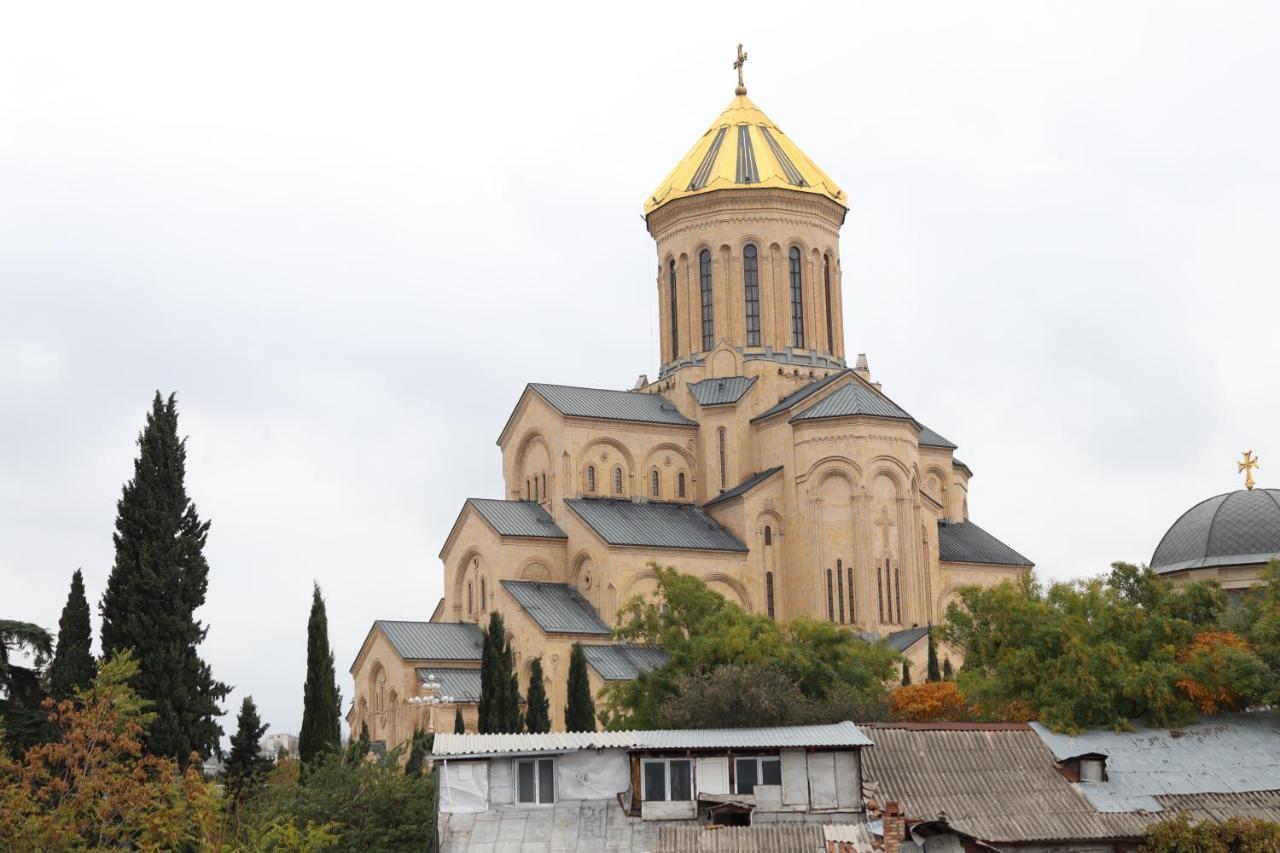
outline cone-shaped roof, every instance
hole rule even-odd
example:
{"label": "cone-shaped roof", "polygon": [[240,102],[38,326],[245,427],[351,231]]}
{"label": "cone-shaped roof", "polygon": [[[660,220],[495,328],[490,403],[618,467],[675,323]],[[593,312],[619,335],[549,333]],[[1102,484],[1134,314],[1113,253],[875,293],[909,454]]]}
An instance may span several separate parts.
{"label": "cone-shaped roof", "polygon": [[645,215],[675,199],[720,190],[738,188],[773,187],[823,195],[847,207],[843,191],[806,155],[744,94],[738,94],[645,202]]}

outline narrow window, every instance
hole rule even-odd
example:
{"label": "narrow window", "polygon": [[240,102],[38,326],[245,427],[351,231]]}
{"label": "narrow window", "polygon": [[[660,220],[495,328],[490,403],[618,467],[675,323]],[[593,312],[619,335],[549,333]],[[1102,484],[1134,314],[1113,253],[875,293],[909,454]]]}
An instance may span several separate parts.
{"label": "narrow window", "polygon": [[877,588],[878,610],[879,621],[882,623],[885,621],[884,616],[884,604],[881,568],[878,564],[876,568],[877,576]]}
{"label": "narrow window", "polygon": [[479,600],[480,610],[483,614],[487,606],[486,585],[486,580],[481,577],[479,589],[480,593]]}
{"label": "narrow window", "polygon": [[660,474],[656,469],[651,472],[651,497],[656,498],[660,496]]}
{"label": "narrow window", "polygon": [[896,610],[897,617],[896,622],[902,624],[901,599],[901,593],[899,569],[894,568],[894,587]]}
{"label": "narrow window", "polygon": [[793,246],[789,252],[791,303],[792,347],[801,348],[805,347],[803,296],[801,256],[800,249]]}
{"label": "narrow window", "polygon": [[537,502],[538,498],[538,478],[535,476],[532,480],[532,486],[533,490],[532,495],[532,499]]}
{"label": "narrow window", "polygon": [[828,569],[826,572],[827,590],[827,604],[829,621],[834,622],[835,618],[832,570]]}
{"label": "narrow window", "polygon": [[835,573],[836,577],[839,619],[842,625],[845,621],[845,614],[844,583],[842,565],[841,561],[837,560]]}
{"label": "narrow window", "polygon": [[595,469],[593,465],[588,465],[586,473],[587,481],[587,491],[592,493],[596,491],[596,480]]}
{"label": "narrow window", "polygon": [[833,331],[833,314],[831,288],[830,254],[826,253],[823,258],[824,285],[827,344],[828,352],[834,354]]}
{"label": "narrow window", "polygon": [[542,480],[541,489],[541,494],[543,499],[545,500],[547,496],[547,488],[546,475],[544,471],[541,476]]}
{"label": "narrow window", "polygon": [[767,613],[770,619],[775,618],[774,577],[772,572],[766,572],[766,591]]}
{"label": "narrow window", "polygon": [[473,584],[468,581],[467,588],[467,610],[468,614],[474,614],[474,603]]}
{"label": "narrow window", "polygon": [[772,546],[772,535],[771,526],[766,525],[764,529],[764,546]]}
{"label": "narrow window", "polygon": [[720,481],[720,487],[722,491],[726,488],[727,476],[727,461],[726,438],[726,429],[722,427],[718,429],[718,445],[720,469],[719,473]]}
{"label": "narrow window", "polygon": [[516,760],[517,804],[551,804],[555,802],[555,783],[554,760],[549,758]]}
{"label": "narrow window", "polygon": [[533,489],[531,480],[527,478],[526,481],[526,500],[531,500],[533,497]]}
{"label": "narrow window", "polygon": [[746,346],[759,346],[761,341],[760,326],[759,283],[757,249],[753,244],[747,244],[743,250],[743,264],[746,334]]}
{"label": "narrow window", "polygon": [[712,349],[715,343],[713,298],[712,257],[709,250],[703,249],[699,257],[700,288],[702,319],[702,336],[703,350],[708,351]]}
{"label": "narrow window", "polygon": [[849,610],[849,620],[852,624],[856,622],[855,609],[854,604],[855,600],[854,587],[854,579],[853,568],[849,567],[847,570]]}
{"label": "narrow window", "polygon": [[623,493],[623,475],[621,467],[618,466],[614,468],[614,493],[620,495]]}
{"label": "narrow window", "polygon": [[686,498],[686,480],[684,472],[679,472],[677,480],[678,488],[678,497],[682,498]]}
{"label": "narrow window", "polygon": [[673,258],[669,263],[669,273],[671,332],[671,357],[673,361],[679,356],[678,326],[677,285],[676,263]]}

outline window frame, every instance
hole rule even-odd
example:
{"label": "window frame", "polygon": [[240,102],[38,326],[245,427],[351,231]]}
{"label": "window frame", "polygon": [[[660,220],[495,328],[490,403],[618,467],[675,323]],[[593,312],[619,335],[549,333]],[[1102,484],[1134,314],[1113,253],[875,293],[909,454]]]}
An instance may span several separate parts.
{"label": "window frame", "polygon": [[[516,758],[512,760],[513,804],[522,807],[550,807],[556,804],[558,797],[557,762],[554,757],[535,756]],[[526,763],[533,765],[534,800],[527,802],[521,800],[520,765]],[[549,801],[543,801],[541,797],[542,789],[542,779],[539,770],[542,762],[548,763],[551,767],[551,797]]]}
{"label": "window frame", "polygon": [[614,495],[620,495],[624,494],[623,481],[624,483],[622,468],[620,465],[613,468],[613,479]]}
{"label": "window frame", "polygon": [[594,464],[588,464],[586,471],[586,480],[587,492],[592,493],[596,493],[596,476]]}
{"label": "window frame", "polygon": [[650,484],[650,496],[653,498],[660,498],[661,494],[661,479],[659,470],[655,468],[651,469]]}
{"label": "window frame", "polygon": [[670,306],[671,360],[675,361],[679,357],[678,306],[677,268],[675,258],[670,258],[668,264],[669,268]]}
{"label": "window frame", "polygon": [[[764,754],[760,755],[733,755],[733,762],[734,775],[733,790],[735,794],[745,795],[754,793],[756,787],[774,784],[763,781],[763,766],[765,762],[776,762],[778,766],[778,785],[781,785],[781,762],[780,755],[772,754]],[[756,780],[750,793],[739,790],[740,773],[738,767],[740,762],[753,762],[755,766]]]}
{"label": "window frame", "polygon": [[712,258],[710,250],[705,248],[700,251],[699,259],[700,297],[702,312],[702,342],[704,351],[709,351],[715,346],[714,317],[714,300],[712,262]]}
{"label": "window frame", "polygon": [[[674,757],[646,757],[641,759],[641,799],[645,802],[692,802],[696,800],[694,759],[690,757],[672,756]],[[689,799],[676,800],[672,798],[672,774],[670,765],[675,762],[682,762],[688,766],[688,785]],[[649,765],[660,765],[664,767],[664,799],[651,799],[647,796],[648,788],[646,771]]]}
{"label": "window frame", "polygon": [[824,279],[825,301],[826,325],[828,352],[834,355],[833,313],[832,306],[831,288],[830,253],[824,253]]}
{"label": "window frame", "polygon": [[791,308],[791,344],[794,349],[805,349],[803,290],[803,256],[798,246],[792,246],[788,251]]}
{"label": "window frame", "polygon": [[686,476],[684,471],[679,471],[677,477],[677,485],[678,497],[682,499],[687,498]]}
{"label": "window frame", "polygon": [[745,346],[761,346],[760,292],[759,277],[759,251],[754,243],[747,243],[742,250],[745,324],[744,329],[746,335]]}

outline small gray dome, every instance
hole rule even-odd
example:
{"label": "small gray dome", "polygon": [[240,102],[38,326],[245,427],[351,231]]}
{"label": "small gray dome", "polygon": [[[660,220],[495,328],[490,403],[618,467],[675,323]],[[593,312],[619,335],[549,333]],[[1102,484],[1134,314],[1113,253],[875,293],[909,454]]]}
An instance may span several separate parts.
{"label": "small gray dome", "polygon": [[1263,563],[1280,556],[1280,489],[1256,489],[1236,491],[1210,498],[1192,507],[1173,524],[1157,546],[1150,565],[1159,574],[1192,568]]}

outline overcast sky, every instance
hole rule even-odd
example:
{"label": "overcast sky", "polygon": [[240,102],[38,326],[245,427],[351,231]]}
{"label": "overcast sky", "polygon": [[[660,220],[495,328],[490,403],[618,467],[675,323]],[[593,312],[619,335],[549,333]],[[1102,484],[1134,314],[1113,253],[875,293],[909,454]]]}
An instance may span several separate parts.
{"label": "overcast sky", "polygon": [[73,569],[82,567],[95,614],[111,563],[115,506],[153,391],[177,391],[189,453],[187,488],[211,526],[206,655],[218,677],[236,686],[227,707],[252,693],[275,732],[299,729],[310,582],[323,585],[343,695],[353,695],[347,669],[374,618],[427,619],[443,590],[437,553],[466,496],[502,496],[497,435],[527,381],[623,388],[657,369],[653,248],[641,217],[642,201],[732,97],[734,45],[746,42],[750,96],[845,189],[851,205],[842,240],[848,350],[865,351],[887,394],[957,444],[974,473],[969,508],[975,521],[1035,560],[1048,579],[1099,574],[1112,560],[1146,561],[1171,522],[1195,501],[1239,486],[1233,460],[1248,447],[1261,456],[1260,485],[1280,485],[1280,383],[1278,6],[1264,3],[1015,3],[691,4],[337,4],[6,4],[0,23],[0,615],[55,627]]}

